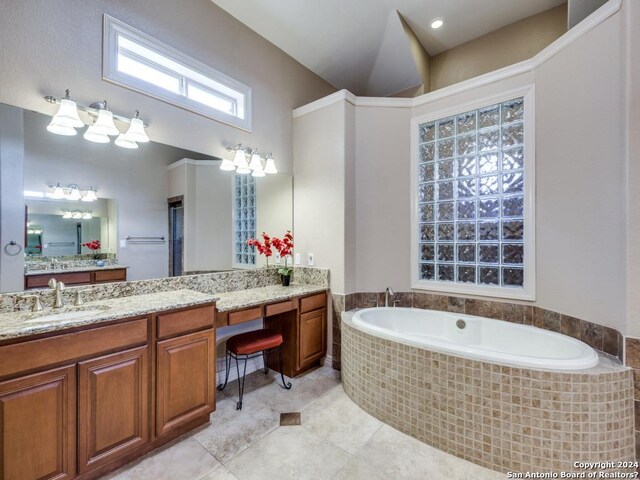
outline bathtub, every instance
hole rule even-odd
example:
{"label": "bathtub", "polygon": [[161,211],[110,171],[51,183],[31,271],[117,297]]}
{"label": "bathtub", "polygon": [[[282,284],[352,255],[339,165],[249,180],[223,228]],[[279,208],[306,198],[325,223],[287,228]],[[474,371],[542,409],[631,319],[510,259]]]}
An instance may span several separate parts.
{"label": "bathtub", "polygon": [[373,308],[342,313],[340,335],[342,385],[348,396],[365,411],[387,424],[427,444],[485,467],[502,472],[582,472],[575,462],[626,462],[635,460],[633,375],[631,369],[598,353],[586,344],[566,336],[529,326],[455,313],[405,308]]}
{"label": "bathtub", "polygon": [[407,308],[369,308],[355,312],[352,318],[353,323],[365,330],[387,338],[397,339],[418,347],[467,358],[508,365],[549,370],[575,370],[592,368],[598,364],[599,358],[594,349],[579,340],[557,333],[530,326],[463,314]]}

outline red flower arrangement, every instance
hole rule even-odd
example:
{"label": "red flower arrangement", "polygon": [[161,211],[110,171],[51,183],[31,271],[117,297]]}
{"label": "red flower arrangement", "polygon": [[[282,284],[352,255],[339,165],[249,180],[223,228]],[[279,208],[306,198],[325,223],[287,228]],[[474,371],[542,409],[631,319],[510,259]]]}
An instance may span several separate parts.
{"label": "red flower arrangement", "polygon": [[275,248],[279,254],[281,258],[284,258],[284,267],[279,269],[278,272],[283,278],[283,285],[285,282],[285,276],[287,280],[287,285],[292,272],[292,268],[288,266],[287,260],[292,254],[294,245],[292,231],[287,231],[282,239],[275,237],[269,237],[264,231],[262,234],[263,242],[253,239],[248,240],[247,244],[256,248],[260,254],[264,255],[267,259],[267,267],[268,265],[268,259],[272,254],[272,248]]}
{"label": "red flower arrangement", "polygon": [[99,250],[101,248],[101,244],[100,240],[92,240],[92,241],[81,244],[83,246],[93,251]]}
{"label": "red flower arrangement", "polygon": [[247,241],[247,245],[255,247],[258,250],[259,254],[265,255],[268,267],[268,260],[272,255],[272,245],[271,238],[264,232],[262,233],[263,243],[255,239],[250,239]]}

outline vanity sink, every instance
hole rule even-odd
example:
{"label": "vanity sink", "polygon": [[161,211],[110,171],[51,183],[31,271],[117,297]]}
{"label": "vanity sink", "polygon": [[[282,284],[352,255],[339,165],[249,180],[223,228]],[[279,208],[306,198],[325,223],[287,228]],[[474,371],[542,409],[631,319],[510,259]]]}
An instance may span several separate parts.
{"label": "vanity sink", "polygon": [[43,314],[42,313],[35,317],[24,321],[24,323],[46,323],[60,321],[66,321],[89,317],[103,313],[108,310],[108,306],[98,306],[100,307],[82,308],[76,308],[60,312],[55,312]]}

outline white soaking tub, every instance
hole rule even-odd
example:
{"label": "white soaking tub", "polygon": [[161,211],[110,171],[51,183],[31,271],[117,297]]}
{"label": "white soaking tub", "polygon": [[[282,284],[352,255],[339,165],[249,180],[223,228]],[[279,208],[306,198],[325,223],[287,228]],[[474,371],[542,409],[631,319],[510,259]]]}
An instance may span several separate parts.
{"label": "white soaking tub", "polygon": [[564,335],[530,326],[511,323],[504,321],[456,313],[408,308],[369,308],[354,312],[351,320],[356,326],[373,334],[441,353],[494,363],[545,370],[576,370],[592,368],[598,364],[599,358],[595,350],[583,342]]}

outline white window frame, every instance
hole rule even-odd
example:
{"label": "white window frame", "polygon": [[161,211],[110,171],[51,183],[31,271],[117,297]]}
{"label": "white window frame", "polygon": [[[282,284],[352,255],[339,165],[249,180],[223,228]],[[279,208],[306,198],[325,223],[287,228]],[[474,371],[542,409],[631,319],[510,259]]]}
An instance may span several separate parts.
{"label": "white window frame", "polygon": [[[411,273],[411,284],[413,289],[426,290],[449,293],[494,297],[521,300],[535,300],[536,296],[535,187],[535,85],[528,86],[508,91],[495,96],[487,97],[426,114],[411,119]],[[523,119],[524,137],[524,220],[525,224],[524,245],[524,282],[522,287],[489,286],[432,280],[421,280],[419,274],[419,242],[418,201],[419,125],[510,100],[519,97],[524,97],[524,115]]]}
{"label": "white window frame", "polygon": [[[105,14],[103,29],[103,79],[110,82],[130,89],[187,110],[249,132],[252,132],[252,88],[199,61],[112,17]],[[226,97],[234,102],[238,116],[224,112],[191,99],[182,94],[174,93],[117,70],[118,40],[120,35],[200,75],[220,84],[224,88],[237,92],[238,96],[235,98],[204,84],[200,81],[170,70],[138,56],[135,60],[149,65],[179,79],[184,78],[183,90],[187,88],[187,82],[201,89],[209,90],[221,98]]]}

